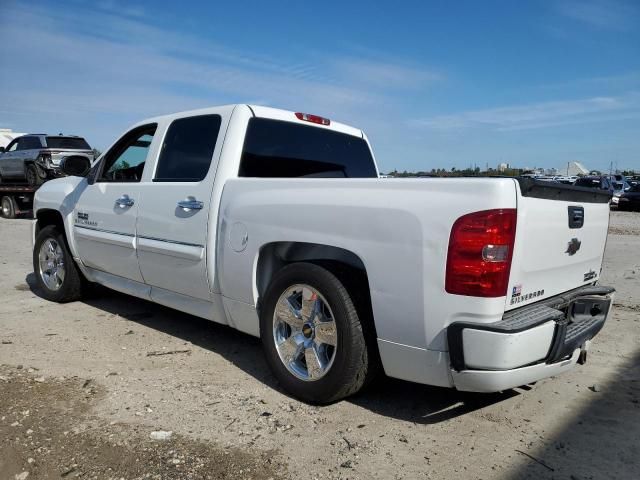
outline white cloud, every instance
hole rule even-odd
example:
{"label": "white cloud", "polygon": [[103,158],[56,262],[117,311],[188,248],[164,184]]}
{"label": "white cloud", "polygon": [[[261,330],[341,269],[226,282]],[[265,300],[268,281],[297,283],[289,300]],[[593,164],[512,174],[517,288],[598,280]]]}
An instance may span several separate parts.
{"label": "white cloud", "polygon": [[613,30],[629,30],[637,27],[639,19],[638,9],[633,5],[621,1],[611,0],[563,0],[556,4],[557,11],[562,15],[595,28]]}
{"label": "white cloud", "polygon": [[392,63],[386,63],[357,58],[342,58],[334,62],[335,66],[338,71],[354,81],[361,82],[375,88],[404,89],[417,89],[430,86],[434,83],[443,79],[442,74],[429,70],[415,66]]}
{"label": "white cloud", "polygon": [[144,8],[138,5],[134,5],[130,2],[128,3],[120,2],[113,0],[102,0],[95,2],[95,6],[101,10],[102,10],[120,15],[135,17],[140,17],[144,16],[145,12]]}
{"label": "white cloud", "polygon": [[[101,145],[116,133],[103,128],[105,116],[117,117],[129,122],[149,116],[217,104],[243,102],[258,98],[264,103],[289,109],[304,109],[347,122],[365,110],[373,110],[398,89],[417,89],[426,87],[431,78],[428,72],[419,68],[376,59],[359,62],[311,53],[302,62],[290,63],[264,55],[239,51],[228,46],[146,24],[132,12],[122,11],[114,1],[104,1],[98,10],[89,11],[80,4],[74,9],[49,9],[30,6],[12,5],[0,21],[0,36],[12,41],[12,49],[0,51],[2,65],[11,65],[12,75],[0,75],[0,120],[9,123],[37,117],[41,129],[67,118],[95,131]],[[54,129],[78,129],[62,125]]]}
{"label": "white cloud", "polygon": [[440,115],[428,118],[410,120],[409,124],[414,127],[445,131],[476,128],[481,128],[499,131],[525,130],[557,126],[612,121],[627,118],[637,118],[640,114],[640,93],[631,93],[626,95],[617,97],[595,97],[577,100],[543,102],[532,104],[511,106],[463,112],[449,115]]}

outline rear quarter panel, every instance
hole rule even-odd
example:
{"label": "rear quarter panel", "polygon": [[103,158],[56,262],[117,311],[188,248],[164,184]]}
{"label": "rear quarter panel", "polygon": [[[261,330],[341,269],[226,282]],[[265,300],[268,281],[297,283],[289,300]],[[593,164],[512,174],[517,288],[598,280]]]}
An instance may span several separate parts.
{"label": "rear quarter panel", "polygon": [[[482,299],[447,294],[444,289],[445,266],[451,226],[457,218],[470,212],[496,208],[514,208],[516,204],[515,181],[508,179],[264,179],[237,178],[227,181],[222,195],[218,229],[218,265],[221,292],[225,297],[252,305],[256,304],[255,268],[262,247],[270,242],[291,241],[330,245],[351,251],[361,259],[367,271],[377,334],[380,339],[414,347],[446,351],[444,328],[451,322],[460,320],[482,322],[498,321],[503,314],[505,298]],[[247,231],[248,241],[244,252],[235,252],[230,248],[229,229],[237,223]]]}

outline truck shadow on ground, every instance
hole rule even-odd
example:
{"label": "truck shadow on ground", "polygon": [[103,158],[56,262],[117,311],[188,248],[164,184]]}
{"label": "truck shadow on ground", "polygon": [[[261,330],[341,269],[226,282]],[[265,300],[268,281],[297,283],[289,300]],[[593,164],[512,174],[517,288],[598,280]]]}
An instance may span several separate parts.
{"label": "truck shadow on ground", "polygon": [[[272,374],[263,356],[261,344],[259,339],[219,324],[144,300],[133,297],[99,286],[94,286],[83,303],[139,325],[162,332],[218,354],[262,383],[285,394]],[[420,424],[436,424],[472,412],[508,399],[519,394],[516,390],[493,394],[479,394],[460,392],[453,389],[434,387],[393,379],[381,374],[377,380],[362,392],[346,400],[380,415]],[[25,280],[32,292],[41,297],[34,274],[30,272]]]}
{"label": "truck shadow on ground", "polygon": [[597,479],[601,478],[620,479],[638,479],[640,470],[640,387],[640,350],[637,350],[608,380],[595,391],[590,392],[591,399],[586,405],[572,411],[568,410],[567,415],[558,420],[563,427],[552,436],[542,439],[540,447],[528,451],[530,460],[503,477],[514,480],[532,479]]}

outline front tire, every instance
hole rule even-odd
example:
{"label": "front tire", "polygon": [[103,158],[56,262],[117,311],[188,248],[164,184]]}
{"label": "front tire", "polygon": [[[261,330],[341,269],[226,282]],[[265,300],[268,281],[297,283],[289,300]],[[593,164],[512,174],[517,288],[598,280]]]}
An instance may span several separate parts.
{"label": "front tire", "polygon": [[366,382],[372,370],[362,325],[350,294],[338,278],[329,271],[315,264],[295,263],[287,266],[276,273],[265,295],[260,314],[261,337],[266,358],[274,374],[283,388],[292,395],[307,402],[324,404],[336,401],[358,392]]}
{"label": "front tire", "polygon": [[44,298],[51,301],[63,303],[81,299],[85,280],[74,261],[67,244],[64,232],[54,225],[50,225],[43,228],[38,234],[35,241],[33,253],[33,264],[36,280]]}

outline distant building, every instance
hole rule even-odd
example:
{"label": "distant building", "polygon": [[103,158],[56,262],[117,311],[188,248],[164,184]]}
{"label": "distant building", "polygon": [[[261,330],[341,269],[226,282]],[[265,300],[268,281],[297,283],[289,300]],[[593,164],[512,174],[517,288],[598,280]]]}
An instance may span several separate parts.
{"label": "distant building", "polygon": [[500,163],[499,165],[498,163],[497,169],[499,172],[503,172],[510,168],[508,163]]}
{"label": "distant building", "polygon": [[589,170],[584,165],[579,162],[572,161],[574,162],[567,162],[567,164],[557,169],[557,174],[562,175],[570,176],[585,175],[589,175]]}
{"label": "distant building", "polygon": [[25,135],[25,133],[21,133],[15,132],[10,129],[0,129],[0,147],[6,147],[13,139],[23,135]]}

